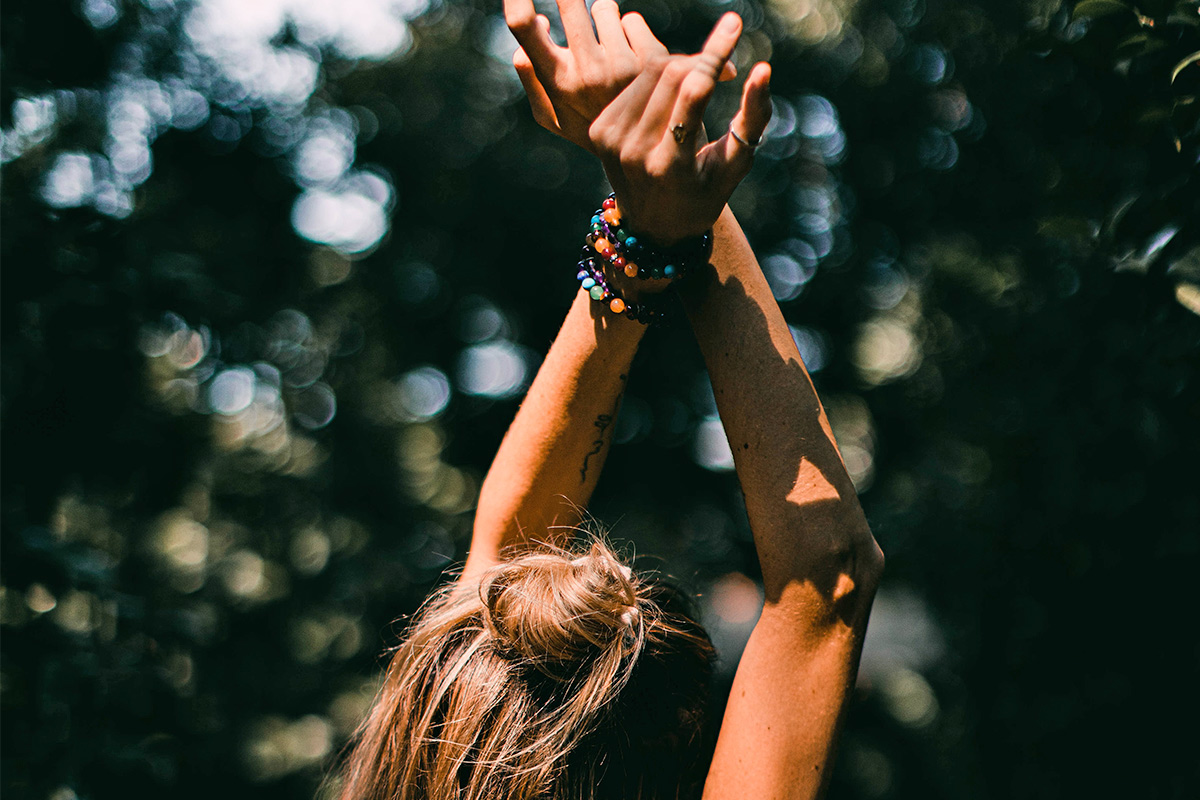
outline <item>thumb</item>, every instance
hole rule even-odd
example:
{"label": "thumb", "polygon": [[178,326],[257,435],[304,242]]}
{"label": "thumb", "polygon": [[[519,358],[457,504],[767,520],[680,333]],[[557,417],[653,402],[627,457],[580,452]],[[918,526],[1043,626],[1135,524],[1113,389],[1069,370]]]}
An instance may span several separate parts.
{"label": "thumb", "polygon": [[561,127],[551,100],[536,74],[535,69],[530,58],[522,47],[518,47],[514,53],[513,60],[514,67],[526,92],[535,121],[543,127],[562,136]]}
{"label": "thumb", "polygon": [[741,104],[730,125],[729,132],[716,141],[706,146],[699,155],[703,167],[731,192],[749,171],[752,164],[756,145],[761,141],[772,113],[769,85],[771,69],[767,63],[761,62],[754,66],[744,84]]}
{"label": "thumb", "polygon": [[[736,136],[730,136],[727,147],[752,155],[754,147],[761,141],[772,114],[769,84],[771,73],[770,65],[763,61],[754,66],[744,85],[741,104],[739,110],[731,122],[730,129]],[[737,152],[729,155],[736,156]]]}

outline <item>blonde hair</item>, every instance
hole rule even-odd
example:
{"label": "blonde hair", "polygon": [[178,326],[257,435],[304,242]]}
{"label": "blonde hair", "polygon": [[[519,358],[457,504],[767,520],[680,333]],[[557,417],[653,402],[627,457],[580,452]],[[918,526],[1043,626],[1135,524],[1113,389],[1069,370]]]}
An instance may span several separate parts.
{"label": "blonde hair", "polygon": [[596,540],[584,554],[559,550],[528,553],[491,568],[477,580],[445,589],[424,608],[393,655],[376,701],[360,728],[341,775],[340,800],[578,800],[676,798],[698,791],[705,759],[701,731],[713,650],[703,630],[686,611],[684,597],[663,582],[634,575],[606,544]]}

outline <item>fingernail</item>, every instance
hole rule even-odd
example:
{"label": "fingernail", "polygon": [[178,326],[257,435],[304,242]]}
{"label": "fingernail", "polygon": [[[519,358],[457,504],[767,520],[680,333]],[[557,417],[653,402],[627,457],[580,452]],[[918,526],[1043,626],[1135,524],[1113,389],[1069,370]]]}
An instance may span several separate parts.
{"label": "fingernail", "polygon": [[735,13],[728,13],[722,20],[720,24],[721,31],[727,33],[732,33],[736,31],[740,25],[740,18]]}

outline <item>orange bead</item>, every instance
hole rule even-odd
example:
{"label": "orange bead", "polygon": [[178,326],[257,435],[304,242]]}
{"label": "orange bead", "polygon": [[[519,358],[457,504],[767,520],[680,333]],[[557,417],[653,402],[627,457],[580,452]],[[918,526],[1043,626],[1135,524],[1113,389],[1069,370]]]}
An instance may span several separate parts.
{"label": "orange bead", "polygon": [[627,306],[621,298],[613,298],[610,303],[609,306],[612,312],[618,314],[622,313]]}
{"label": "orange bead", "polygon": [[615,209],[606,209],[603,214],[603,218],[608,222],[610,226],[615,226],[619,224],[620,218]]}
{"label": "orange bead", "polygon": [[638,273],[638,265],[631,262],[626,264],[624,268],[624,272],[627,277],[633,278],[637,277]]}
{"label": "orange bead", "polygon": [[601,237],[596,239],[593,246],[602,256],[608,257],[613,252],[613,248],[606,238]]}

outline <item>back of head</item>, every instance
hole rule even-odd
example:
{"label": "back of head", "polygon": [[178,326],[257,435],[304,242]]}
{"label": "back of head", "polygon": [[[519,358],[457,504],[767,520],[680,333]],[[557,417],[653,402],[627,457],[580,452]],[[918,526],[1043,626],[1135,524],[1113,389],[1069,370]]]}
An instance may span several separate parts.
{"label": "back of head", "polygon": [[457,585],[437,597],[420,614],[393,657],[375,705],[362,726],[343,773],[341,800],[534,800],[618,800],[685,797],[699,789],[704,763],[701,730],[713,649],[703,630],[688,614],[686,600],[662,581],[638,579],[603,543],[595,542],[585,554],[546,550],[521,556],[486,571],[478,582]]}

